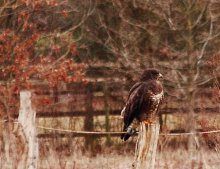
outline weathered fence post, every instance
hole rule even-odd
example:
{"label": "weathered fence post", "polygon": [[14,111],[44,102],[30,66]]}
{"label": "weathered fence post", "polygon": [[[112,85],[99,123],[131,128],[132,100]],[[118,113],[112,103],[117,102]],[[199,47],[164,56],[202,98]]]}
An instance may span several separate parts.
{"label": "weathered fence post", "polygon": [[[84,122],[84,130],[87,131],[93,131],[94,127],[93,120],[94,122],[93,115],[93,104],[92,106],[93,100],[92,85],[90,84],[88,84],[87,89],[86,106],[86,116]],[[85,147],[93,152],[94,150],[94,139],[95,141],[94,137],[92,137],[88,135],[86,136],[85,137]]]}
{"label": "weathered fence post", "polygon": [[[110,132],[110,118],[109,120],[110,116],[109,118],[110,114],[110,110],[109,99],[109,91],[107,83],[105,81],[104,88],[104,103],[105,119],[105,126],[106,132]],[[106,144],[109,145],[111,144],[111,138],[109,134],[106,136]]]}
{"label": "weathered fence post", "polygon": [[27,162],[25,169],[37,169],[38,153],[38,146],[37,133],[35,125],[35,121],[36,113],[32,108],[31,101],[31,92],[29,91],[21,91],[20,94],[20,107],[18,121],[21,126],[24,133],[28,149]]}
{"label": "weathered fence post", "polygon": [[146,125],[144,122],[141,122],[139,131],[138,138],[136,145],[135,156],[135,160],[133,166],[134,169],[154,169],[155,161],[156,158],[157,142],[158,144],[160,126],[159,122],[158,122],[151,124]]}

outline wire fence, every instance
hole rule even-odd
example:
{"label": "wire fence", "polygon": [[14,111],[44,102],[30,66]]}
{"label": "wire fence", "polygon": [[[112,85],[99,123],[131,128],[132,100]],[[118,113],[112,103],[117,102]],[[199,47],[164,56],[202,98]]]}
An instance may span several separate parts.
{"label": "wire fence", "polygon": [[[118,134],[123,134],[127,132],[119,132],[115,131],[111,132],[93,131],[77,131],[65,129],[52,128],[43,126],[37,126],[37,128],[48,130],[50,130],[62,132],[66,132],[76,134],[80,134],[97,135],[101,134],[103,135],[107,134],[105,135]],[[220,133],[220,129],[218,130],[203,131],[199,132],[188,132],[178,133],[180,132],[176,133],[160,133],[161,136],[175,136],[190,135],[194,135],[209,134]]]}
{"label": "wire fence", "polygon": [[[108,135],[123,134],[127,132],[123,132],[113,131],[109,132],[105,131],[106,132],[100,131],[79,131],[66,129],[58,128],[54,128],[42,126],[37,126],[39,125],[35,126],[40,129],[55,131],[59,132],[63,132],[75,134],[79,134],[92,135]],[[220,129],[216,129],[217,130],[202,131],[188,132],[168,133],[160,133],[161,136],[175,136],[192,135],[198,135],[209,134],[213,134],[220,133]],[[1,122],[5,123],[6,122],[10,122],[7,120],[2,120]],[[15,123],[19,124],[19,122],[17,121],[13,121],[13,123]]]}

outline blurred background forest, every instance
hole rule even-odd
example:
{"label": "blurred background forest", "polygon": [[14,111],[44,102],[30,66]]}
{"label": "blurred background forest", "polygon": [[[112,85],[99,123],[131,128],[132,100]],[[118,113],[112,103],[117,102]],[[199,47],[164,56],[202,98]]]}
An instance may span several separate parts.
{"label": "blurred background forest", "polygon": [[213,133],[189,135],[183,133],[211,131],[220,129],[219,99],[220,95],[219,83],[220,55],[220,0],[159,0],[155,1],[147,0],[37,0],[1,0],[0,5],[0,117],[0,168],[16,168],[24,149],[15,128],[19,110],[19,91],[24,90],[32,90],[32,104],[37,113],[36,122],[40,148],[39,169],[60,168],[73,169],[96,168],[122,169],[130,168],[133,159],[136,136],[127,142],[122,142],[117,134],[92,134],[76,133],[72,131],[92,131],[109,132],[122,130],[122,120],[120,116],[120,112],[126,100],[129,89],[134,83],[144,69],[153,67],[159,69],[164,76],[165,99],[160,111],[161,133],[178,133],[174,136],[164,135],[160,136],[156,168],[218,168],[220,164],[220,138],[219,133]]}

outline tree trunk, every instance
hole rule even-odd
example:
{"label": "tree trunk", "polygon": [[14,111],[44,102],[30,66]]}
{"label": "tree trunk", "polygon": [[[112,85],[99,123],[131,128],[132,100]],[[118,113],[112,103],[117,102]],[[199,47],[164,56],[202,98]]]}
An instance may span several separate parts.
{"label": "tree trunk", "polygon": [[146,125],[146,124],[142,122],[140,125],[140,129],[136,146],[135,155],[135,161],[133,165],[133,168],[136,169],[154,169],[155,162],[156,158],[157,144],[158,143],[160,126],[158,122],[153,124],[150,124]]}
{"label": "tree trunk", "polygon": [[25,168],[30,169],[37,169],[38,153],[38,146],[37,133],[35,125],[35,121],[36,113],[32,108],[31,103],[31,92],[29,91],[21,91],[20,94],[20,107],[18,121],[22,128],[26,141],[25,141],[28,145],[28,150],[27,163]]}

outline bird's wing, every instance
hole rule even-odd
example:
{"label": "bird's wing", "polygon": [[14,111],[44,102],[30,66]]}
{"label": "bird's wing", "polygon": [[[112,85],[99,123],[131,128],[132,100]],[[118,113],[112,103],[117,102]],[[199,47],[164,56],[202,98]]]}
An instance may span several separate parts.
{"label": "bird's wing", "polygon": [[138,82],[136,83],[135,83],[132,87],[129,92],[128,99],[133,92],[135,90],[139,87],[140,87],[140,85],[144,84],[142,82]]}
{"label": "bird's wing", "polygon": [[132,122],[135,117],[140,113],[141,107],[143,104],[147,104],[143,102],[146,100],[144,98],[146,93],[145,92],[146,84],[144,83],[138,83],[140,84],[135,84],[132,88],[129,93],[129,96],[125,106],[123,115],[124,117],[124,128],[126,129]]}
{"label": "bird's wing", "polygon": [[124,117],[125,112],[127,105],[127,104],[129,101],[131,94],[133,94],[134,91],[139,87],[141,87],[139,86],[143,83],[139,82],[138,82],[134,84],[130,90],[128,95],[128,99],[126,103],[125,108],[124,106],[121,112],[121,116]]}

